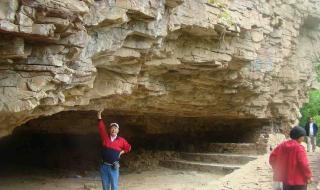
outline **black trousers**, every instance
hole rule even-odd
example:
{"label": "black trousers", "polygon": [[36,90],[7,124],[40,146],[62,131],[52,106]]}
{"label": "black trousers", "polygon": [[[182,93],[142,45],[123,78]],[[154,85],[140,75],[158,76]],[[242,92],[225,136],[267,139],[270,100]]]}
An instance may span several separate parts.
{"label": "black trousers", "polygon": [[284,184],[283,185],[283,190],[307,190],[307,185],[300,185],[292,186]]}

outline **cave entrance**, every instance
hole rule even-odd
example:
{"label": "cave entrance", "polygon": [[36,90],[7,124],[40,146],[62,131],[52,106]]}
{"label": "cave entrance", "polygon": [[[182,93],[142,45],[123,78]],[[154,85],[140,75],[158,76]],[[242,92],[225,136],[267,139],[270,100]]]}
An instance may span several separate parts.
{"label": "cave entrance", "polygon": [[[219,143],[231,144],[235,143],[250,144],[255,144],[258,142],[264,127],[268,125],[268,121],[255,119],[233,119],[202,117],[179,117],[150,114],[139,115],[124,113],[116,113],[105,111],[103,114],[103,118],[106,123],[117,122],[120,126],[120,131],[119,135],[125,137],[133,147],[133,151],[122,158],[122,172],[127,173],[157,168],[162,161],[168,159],[176,159],[179,152],[207,152],[210,145]],[[97,119],[95,111],[69,111],[60,113],[47,117],[43,117],[36,119],[30,121],[21,126],[16,128],[12,135],[0,140],[0,151],[3,153],[0,159],[1,167],[9,169],[16,168],[20,173],[24,167],[27,172],[31,168],[43,169],[53,171],[62,171],[63,175],[80,176],[89,176],[91,171],[95,171],[96,177],[100,161],[100,151],[101,145],[97,127]],[[8,170],[3,169],[4,173],[8,175]]]}

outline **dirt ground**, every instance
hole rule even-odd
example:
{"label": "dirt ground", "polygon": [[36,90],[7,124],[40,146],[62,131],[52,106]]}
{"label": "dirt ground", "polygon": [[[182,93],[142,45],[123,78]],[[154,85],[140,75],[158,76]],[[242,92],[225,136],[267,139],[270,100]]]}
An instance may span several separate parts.
{"label": "dirt ground", "polygon": [[[248,163],[240,169],[228,175],[224,176],[207,173],[191,171],[180,171],[159,167],[150,171],[136,172],[131,172],[123,170],[120,177],[120,189],[123,190],[268,190],[272,189],[272,172],[268,162],[268,155],[262,155],[257,159]],[[0,190],[101,190],[100,174],[96,171],[88,172],[84,174],[79,174],[75,172],[67,173],[69,172],[58,172],[38,170],[19,169],[18,171],[8,172],[1,170],[4,175],[0,175]],[[319,178],[320,173],[320,162],[319,151],[312,153],[308,153],[310,163],[314,176],[314,182],[310,184],[308,189],[313,190],[320,190]]]}
{"label": "dirt ground", "polygon": [[[192,171],[180,171],[163,168],[158,168],[154,170],[137,173],[127,173],[121,174],[120,181],[120,189],[123,190],[210,190],[214,190],[214,184],[223,176],[206,173],[200,173]],[[8,176],[0,177],[0,190],[66,190],[102,190],[99,173],[94,172],[88,177],[82,177],[78,175],[72,175],[69,177],[64,177],[54,174],[43,174],[41,175],[39,171],[35,172],[33,175],[31,171],[28,175],[24,174],[12,176]]]}
{"label": "dirt ground", "polygon": [[[232,173],[222,178],[217,186],[219,190],[271,190],[272,188],[273,182],[272,178],[273,174],[268,160],[269,156],[268,154],[261,156],[255,160],[250,162],[246,165]],[[313,182],[308,185],[308,190],[320,190],[320,179],[319,181],[320,173],[320,160],[319,151],[317,150],[316,152],[312,152],[308,153],[308,157],[311,169],[313,173]]]}

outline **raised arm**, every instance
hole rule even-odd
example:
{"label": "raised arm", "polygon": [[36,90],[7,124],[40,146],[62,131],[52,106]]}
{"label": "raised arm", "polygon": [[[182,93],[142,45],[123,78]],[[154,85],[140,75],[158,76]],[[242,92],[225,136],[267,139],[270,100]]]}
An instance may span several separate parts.
{"label": "raised arm", "polygon": [[100,135],[102,142],[105,142],[108,138],[108,133],[107,133],[105,125],[101,115],[103,110],[101,110],[97,112],[98,122],[98,127]]}

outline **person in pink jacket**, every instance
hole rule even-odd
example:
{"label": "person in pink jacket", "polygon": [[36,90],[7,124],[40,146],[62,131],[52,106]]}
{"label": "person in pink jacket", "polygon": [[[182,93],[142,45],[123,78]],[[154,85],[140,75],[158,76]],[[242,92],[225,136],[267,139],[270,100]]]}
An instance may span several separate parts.
{"label": "person in pink jacket", "polygon": [[304,140],[304,136],[306,136],[306,132],[304,128],[298,126],[293,128],[290,132],[290,137],[291,139],[284,142],[279,145],[274,149],[269,158],[269,162],[273,169],[274,175],[274,181],[279,181],[283,183],[283,190],[307,190],[307,184],[311,182],[312,173],[311,172],[305,149],[301,144]]}

